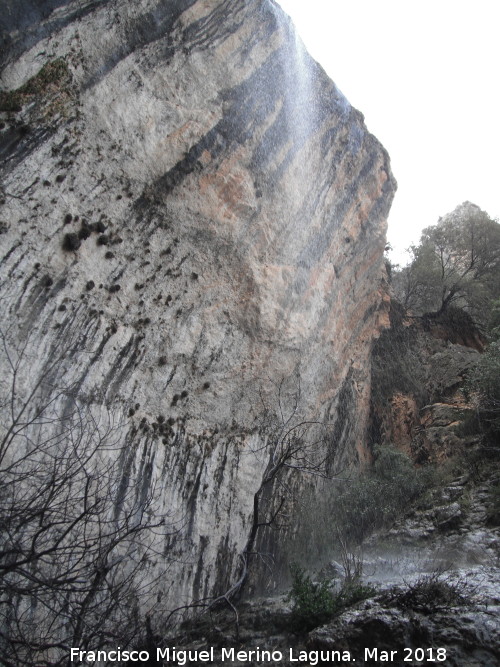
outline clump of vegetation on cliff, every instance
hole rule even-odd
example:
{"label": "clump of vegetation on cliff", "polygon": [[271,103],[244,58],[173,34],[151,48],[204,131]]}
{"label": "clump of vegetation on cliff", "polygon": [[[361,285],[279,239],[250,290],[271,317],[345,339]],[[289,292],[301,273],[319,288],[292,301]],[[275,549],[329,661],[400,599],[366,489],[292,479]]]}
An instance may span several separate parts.
{"label": "clump of vegetation on cliff", "polygon": [[44,117],[49,118],[58,113],[62,113],[71,96],[70,86],[72,77],[66,61],[61,57],[48,62],[32,77],[18,89],[7,91],[0,91],[0,111],[15,113],[21,112],[26,106],[35,102],[37,109]]}

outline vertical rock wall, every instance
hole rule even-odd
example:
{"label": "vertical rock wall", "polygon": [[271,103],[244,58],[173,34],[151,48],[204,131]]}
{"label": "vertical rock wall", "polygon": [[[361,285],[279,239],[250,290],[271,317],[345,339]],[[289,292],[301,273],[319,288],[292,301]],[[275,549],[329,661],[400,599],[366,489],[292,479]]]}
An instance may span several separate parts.
{"label": "vertical rock wall", "polygon": [[21,33],[14,30],[21,18],[12,8],[4,23],[0,145],[2,187],[0,213],[2,326],[10,349],[21,349],[29,368],[25,389],[52,368],[54,386],[67,387],[85,404],[103,406],[126,428],[123,482],[142,490],[154,486],[157,497],[154,512],[180,528],[161,548],[174,561],[162,586],[180,601],[224,591],[248,534],[252,500],[267,461],[261,431],[262,403],[276,398],[272,383],[293,376],[300,379],[301,399],[297,416],[331,424],[325,448],[331,448],[333,467],[363,455],[369,400],[369,349],[383,309],[385,222],[395,188],[386,152],[364,126],[363,120],[305,51],[287,17],[272,0],[140,0],[103,2],[51,2],[25,12]]}

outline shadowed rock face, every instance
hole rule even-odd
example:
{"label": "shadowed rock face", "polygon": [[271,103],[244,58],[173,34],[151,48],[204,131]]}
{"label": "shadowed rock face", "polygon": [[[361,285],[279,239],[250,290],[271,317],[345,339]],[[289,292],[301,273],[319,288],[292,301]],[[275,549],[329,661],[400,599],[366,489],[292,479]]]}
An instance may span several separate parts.
{"label": "shadowed rock face", "polygon": [[[133,2],[47,2],[21,16],[13,4],[5,23],[4,90],[22,90],[20,109],[2,112],[1,289],[4,327],[11,348],[22,343],[32,379],[42,377],[58,361],[53,385],[68,388],[85,403],[103,405],[120,421],[128,420],[123,484],[135,484],[140,494],[151,485],[160,493],[154,512],[176,522],[181,531],[161,548],[177,557],[166,586],[179,600],[207,595],[228,585],[247,536],[253,496],[267,462],[261,430],[262,403],[275,401],[273,383],[290,376],[300,378],[301,394],[297,417],[328,422],[331,469],[363,456],[368,410],[370,344],[384,314],[383,256],[386,218],[395,188],[386,152],[366,129],[362,119],[303,48],[286,16],[271,0],[175,0]],[[63,57],[68,69],[33,95],[21,87],[48,62]],[[23,35],[11,33],[15,24],[23,28]]]}
{"label": "shadowed rock face", "polygon": [[405,318],[402,307],[393,299],[390,312],[391,327],[384,330],[372,349],[372,413],[370,438],[372,442],[388,445],[395,444],[404,451],[418,464],[443,462],[450,457],[466,451],[480,440],[479,430],[473,425],[476,408],[472,398],[465,390],[467,376],[476,363],[483,342],[481,335],[470,321],[467,315],[456,310],[441,316],[426,315],[420,318]]}

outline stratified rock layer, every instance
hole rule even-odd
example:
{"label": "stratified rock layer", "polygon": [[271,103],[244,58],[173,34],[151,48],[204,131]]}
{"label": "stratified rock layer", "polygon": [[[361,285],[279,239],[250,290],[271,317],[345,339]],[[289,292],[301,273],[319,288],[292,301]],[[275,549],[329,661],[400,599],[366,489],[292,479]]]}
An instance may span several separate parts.
{"label": "stratified rock layer", "polygon": [[154,486],[161,499],[154,508],[179,530],[162,549],[176,560],[164,585],[178,602],[222,591],[231,579],[247,535],[252,498],[267,462],[259,427],[263,401],[274,401],[273,383],[292,375],[301,388],[298,416],[332,423],[328,447],[333,467],[363,454],[369,402],[369,349],[383,309],[385,221],[395,188],[386,153],[366,129],[362,119],[303,48],[288,19],[271,0],[141,0],[132,4],[124,1],[32,3],[18,16],[18,5],[8,3],[3,41],[2,106],[1,283],[3,328],[10,348],[22,347],[33,381],[58,363],[53,385],[72,388],[72,395],[89,404],[104,405],[120,423],[128,419],[127,455],[124,459],[124,484],[135,484],[139,494]]}

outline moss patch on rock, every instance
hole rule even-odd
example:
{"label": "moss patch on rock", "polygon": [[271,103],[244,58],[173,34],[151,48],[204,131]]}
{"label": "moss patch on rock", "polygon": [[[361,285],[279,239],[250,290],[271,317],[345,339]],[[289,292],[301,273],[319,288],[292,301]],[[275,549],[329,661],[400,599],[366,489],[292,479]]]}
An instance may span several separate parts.
{"label": "moss patch on rock", "polygon": [[32,77],[22,86],[17,89],[8,91],[0,91],[0,111],[15,113],[22,111],[25,106],[33,102],[37,102],[44,107],[48,104],[46,111],[54,114],[62,110],[71,95],[69,87],[72,79],[71,73],[66,62],[62,57],[48,62]]}

